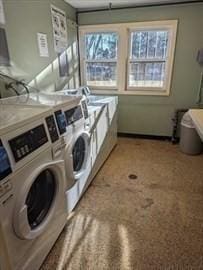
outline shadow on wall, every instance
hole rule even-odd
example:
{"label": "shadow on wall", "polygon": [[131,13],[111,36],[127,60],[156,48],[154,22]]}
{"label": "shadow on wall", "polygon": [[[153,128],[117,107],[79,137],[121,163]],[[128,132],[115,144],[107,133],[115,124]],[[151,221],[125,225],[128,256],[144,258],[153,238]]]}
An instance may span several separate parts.
{"label": "shadow on wall", "polygon": [[[67,55],[68,67],[68,74],[70,75],[64,77],[60,77],[59,72],[59,57],[55,58],[51,63],[36,75],[28,84],[31,92],[39,90],[39,91],[43,91],[52,92],[65,88],[75,88],[79,87],[79,71],[78,66],[77,45],[75,40],[65,51]],[[15,63],[12,63],[10,68],[0,68],[0,71],[16,79],[20,80],[28,75],[27,73],[21,70],[15,66]],[[2,97],[6,97],[14,95],[14,92],[9,90],[4,89],[2,80],[0,83],[0,93]],[[7,80],[4,83],[8,83],[12,81]]]}
{"label": "shadow on wall", "polygon": [[68,88],[77,88],[79,85],[79,80],[78,63],[77,50],[77,46],[76,42],[73,42],[67,49],[66,51],[68,63],[68,69],[69,67],[68,73],[68,77],[59,77],[59,62],[58,57],[44,69],[29,83],[30,86],[38,89],[41,90],[49,92],[53,92],[61,89],[65,87]]}

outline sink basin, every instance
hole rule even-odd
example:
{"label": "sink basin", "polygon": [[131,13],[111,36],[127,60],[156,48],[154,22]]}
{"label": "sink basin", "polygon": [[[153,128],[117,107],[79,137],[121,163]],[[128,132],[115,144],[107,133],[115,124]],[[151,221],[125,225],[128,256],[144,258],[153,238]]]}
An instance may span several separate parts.
{"label": "sink basin", "polygon": [[105,99],[109,97],[104,96],[90,95],[89,94],[88,99],[90,103],[93,102],[97,102]]}
{"label": "sink basin", "polygon": [[109,103],[112,99],[112,97],[108,96],[91,95],[87,97],[88,101],[88,105],[89,104],[93,106],[99,106],[97,105],[101,106],[105,104],[103,103]]}
{"label": "sink basin", "polygon": [[89,101],[88,106],[93,106],[100,107],[104,106],[107,102],[108,101],[102,100],[101,101],[95,102],[90,102]]}

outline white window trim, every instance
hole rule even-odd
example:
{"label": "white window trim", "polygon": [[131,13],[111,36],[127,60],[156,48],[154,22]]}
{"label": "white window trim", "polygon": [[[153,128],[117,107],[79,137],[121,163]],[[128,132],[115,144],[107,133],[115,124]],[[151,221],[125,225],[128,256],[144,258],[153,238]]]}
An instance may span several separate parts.
{"label": "white window trim", "polygon": [[[176,20],[169,20],[165,21],[154,21],[144,22],[128,23],[114,24],[92,25],[79,26],[79,33],[80,55],[81,77],[82,84],[86,84],[85,76],[84,59],[84,34],[91,32],[117,32],[119,36],[118,47],[117,72],[117,88],[113,87],[95,87],[92,90],[93,93],[104,94],[132,95],[147,95],[166,96],[170,96],[170,91],[172,78],[172,74],[174,58],[176,41],[176,37],[178,21]],[[165,84],[163,88],[159,88],[151,87],[144,88],[132,87],[128,87],[128,77],[129,63],[128,54],[130,47],[130,38],[129,31],[138,30],[149,30],[151,29],[165,29],[169,30],[169,34],[170,36],[168,46],[168,58],[166,68],[166,75]]]}
{"label": "white window trim", "polygon": [[[120,56],[119,58],[120,52],[119,44],[121,44],[120,39],[119,31],[118,27],[115,27],[115,25],[109,28],[104,25],[98,25],[94,26],[83,26],[79,27],[79,41],[80,47],[79,45],[80,51],[80,64],[81,70],[80,68],[81,74],[82,85],[87,85],[86,80],[86,72],[85,63],[88,62],[105,62],[105,60],[97,60],[89,61],[85,60],[84,56],[85,54],[85,44],[84,35],[93,32],[104,32],[102,33],[114,32],[118,33],[118,43],[117,60],[107,61],[108,62],[116,62],[117,64],[117,76],[116,80],[117,84],[116,86],[108,86],[108,90],[117,91],[119,83],[119,62]],[[107,87],[105,86],[94,86],[94,90],[101,91],[105,91],[105,94]]]}

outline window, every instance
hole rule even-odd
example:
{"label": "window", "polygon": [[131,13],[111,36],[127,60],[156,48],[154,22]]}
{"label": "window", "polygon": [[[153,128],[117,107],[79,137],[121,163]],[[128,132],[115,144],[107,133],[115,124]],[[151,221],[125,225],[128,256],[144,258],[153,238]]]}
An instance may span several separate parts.
{"label": "window", "polygon": [[82,82],[90,87],[98,93],[110,93],[117,90],[119,94],[160,95],[169,95],[175,45],[177,22],[175,19],[170,21],[161,21],[117,24],[109,25],[85,26],[80,26],[80,40],[81,68]]}
{"label": "window", "polygon": [[130,55],[129,68],[130,70],[128,76],[129,87],[163,87],[165,71],[165,67],[167,51],[168,35],[168,31],[162,31],[158,30],[158,31],[153,30],[151,31],[135,31],[131,32],[130,39]]}
{"label": "window", "polygon": [[88,86],[99,87],[105,87],[116,88],[117,84],[117,51],[118,37],[117,33],[113,32],[107,32],[103,33],[99,32],[97,33],[89,33],[85,34],[85,64],[84,68],[85,68],[86,83]]}

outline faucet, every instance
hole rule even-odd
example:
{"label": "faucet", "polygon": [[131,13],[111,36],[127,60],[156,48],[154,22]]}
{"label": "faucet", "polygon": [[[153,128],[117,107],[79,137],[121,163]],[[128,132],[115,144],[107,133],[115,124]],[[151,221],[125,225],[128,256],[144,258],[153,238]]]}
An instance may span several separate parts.
{"label": "faucet", "polygon": [[91,92],[88,86],[82,86],[84,87],[80,87],[79,90],[80,92],[81,90],[81,94],[85,96],[86,96],[87,99],[87,96],[91,94]]}

